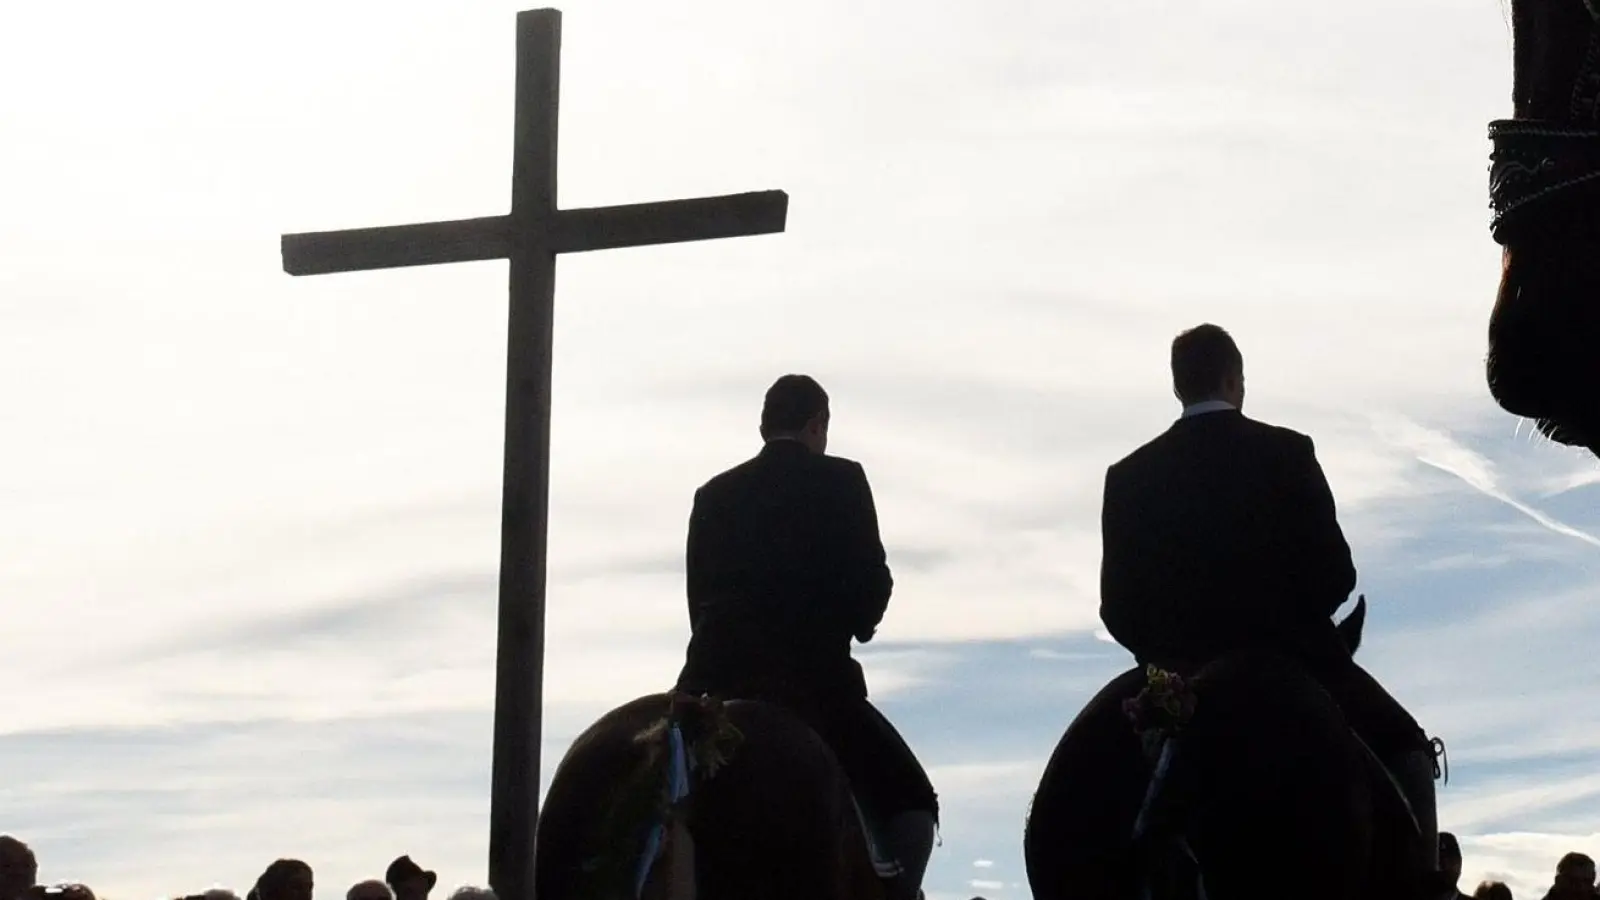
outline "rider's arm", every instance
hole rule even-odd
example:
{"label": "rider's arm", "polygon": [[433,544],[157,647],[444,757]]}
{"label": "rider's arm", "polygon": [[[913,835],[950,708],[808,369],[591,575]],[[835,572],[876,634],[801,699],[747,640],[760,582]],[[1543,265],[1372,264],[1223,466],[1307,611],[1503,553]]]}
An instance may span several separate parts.
{"label": "rider's arm", "polygon": [[1330,617],[1340,605],[1347,600],[1357,581],[1351,550],[1338,522],[1335,502],[1328,480],[1316,456],[1313,442],[1308,436],[1298,435],[1290,478],[1289,509],[1297,522],[1300,532],[1294,545],[1304,547],[1303,571],[1307,577],[1305,583],[1313,588],[1306,596],[1316,605],[1312,612],[1319,617]]}
{"label": "rider's arm", "polygon": [[1108,632],[1116,642],[1142,660],[1147,656],[1150,637],[1147,620],[1148,613],[1137,580],[1141,567],[1127,556],[1128,539],[1135,525],[1128,518],[1128,512],[1118,494],[1119,469],[1113,465],[1106,473],[1101,514],[1102,555],[1100,575],[1100,616]]}
{"label": "rider's arm", "polygon": [[686,590],[690,623],[692,634],[698,624],[701,611],[706,601],[707,577],[706,565],[703,556],[703,535],[705,527],[705,517],[701,501],[701,490],[696,490],[688,525],[686,548]]}
{"label": "rider's arm", "polygon": [[881,539],[873,495],[862,465],[851,461],[846,498],[847,504],[841,524],[845,533],[847,561],[843,569],[845,583],[841,594],[851,606],[854,617],[854,635],[862,644],[870,641],[885,612],[892,592],[893,580],[886,562],[886,552]]}

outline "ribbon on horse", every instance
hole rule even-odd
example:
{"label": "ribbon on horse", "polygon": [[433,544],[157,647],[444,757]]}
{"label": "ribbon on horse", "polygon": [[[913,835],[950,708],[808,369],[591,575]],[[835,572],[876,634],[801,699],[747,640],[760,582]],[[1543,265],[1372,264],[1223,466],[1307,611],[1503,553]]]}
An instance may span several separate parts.
{"label": "ribbon on horse", "polygon": [[690,788],[690,777],[694,768],[694,763],[687,750],[680,723],[673,721],[668,728],[669,755],[667,768],[666,807],[662,816],[650,829],[636,875],[634,889],[634,898],[640,900],[655,862],[661,853],[673,809],[688,796]]}

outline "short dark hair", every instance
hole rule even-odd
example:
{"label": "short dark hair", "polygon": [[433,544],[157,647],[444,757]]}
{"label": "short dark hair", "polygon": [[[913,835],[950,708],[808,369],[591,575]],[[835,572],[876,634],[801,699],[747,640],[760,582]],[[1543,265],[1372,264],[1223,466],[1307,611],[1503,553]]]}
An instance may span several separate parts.
{"label": "short dark hair", "polygon": [[1182,332],[1173,340],[1171,350],[1171,363],[1174,391],[1180,400],[1186,404],[1201,401],[1218,390],[1227,376],[1241,372],[1243,366],[1242,355],[1236,343],[1228,332],[1216,324],[1205,323]]}
{"label": "short dark hair", "polygon": [[1483,881],[1477,888],[1473,896],[1477,900],[1513,900],[1513,896],[1509,888],[1505,883],[1498,881]]}
{"label": "short dark hair", "polygon": [[1559,861],[1557,867],[1558,874],[1569,874],[1571,870],[1580,867],[1593,869],[1595,865],[1594,860],[1586,854],[1574,851],[1566,854]]}
{"label": "short dark hair", "polygon": [[34,852],[21,840],[10,835],[0,835],[0,886],[13,880],[25,878],[32,879],[37,878],[38,863]]}
{"label": "short dark hair", "polygon": [[1438,855],[1443,859],[1461,860],[1462,854],[1458,839],[1452,832],[1443,831],[1438,833]]}
{"label": "short dark hair", "polygon": [[828,395],[814,378],[802,374],[785,374],[777,379],[766,392],[761,417],[760,433],[765,437],[794,433],[803,429],[809,421],[820,414],[826,416],[829,406]]}
{"label": "short dark hair", "polygon": [[312,874],[312,868],[305,862],[297,859],[279,858],[269,865],[257,880],[253,890],[260,900],[278,900],[295,877],[301,873]]}

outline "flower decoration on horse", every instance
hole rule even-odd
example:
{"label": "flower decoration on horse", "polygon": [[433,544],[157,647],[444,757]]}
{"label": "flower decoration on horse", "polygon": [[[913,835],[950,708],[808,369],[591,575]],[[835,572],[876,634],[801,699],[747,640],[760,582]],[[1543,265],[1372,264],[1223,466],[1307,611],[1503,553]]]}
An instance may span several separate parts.
{"label": "flower decoration on horse", "polygon": [[1178,734],[1193,716],[1197,698],[1188,681],[1178,674],[1148,664],[1145,669],[1146,685],[1136,696],[1126,699],[1122,705],[1123,712],[1140,738],[1143,751],[1152,760],[1159,755],[1162,745],[1168,738]]}
{"label": "flower decoration on horse", "polygon": [[644,750],[632,775],[616,786],[597,840],[599,851],[583,864],[589,879],[583,900],[641,900],[653,870],[683,844],[692,869],[692,840],[687,827],[693,786],[709,780],[731,761],[744,736],[730,720],[725,705],[717,698],[673,692],[663,716],[633,736],[633,743]]}

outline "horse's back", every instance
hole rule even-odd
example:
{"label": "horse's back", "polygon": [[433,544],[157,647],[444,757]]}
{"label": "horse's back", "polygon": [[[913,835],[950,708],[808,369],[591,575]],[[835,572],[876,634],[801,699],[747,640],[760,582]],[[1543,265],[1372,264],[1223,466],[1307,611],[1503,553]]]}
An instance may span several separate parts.
{"label": "horse's back", "polygon": [[1135,696],[1144,685],[1142,669],[1131,669],[1114,678],[1084,705],[1058,742],[1048,762],[1030,808],[1024,842],[1026,871],[1035,900],[1108,899],[1132,896],[1135,889],[1131,836],[1149,771],[1141,755],[1139,742],[1122,713],[1122,701]]}
{"label": "horse's back", "polygon": [[[687,808],[694,845],[698,900],[740,900],[753,896],[815,900],[842,900],[863,895],[852,884],[871,885],[871,871],[843,775],[833,754],[812,729],[789,711],[767,703],[732,700],[721,705],[727,722],[740,736],[727,761],[710,777],[694,777]],[[672,696],[658,693],[637,699],[608,713],[577,738],[559,766],[544,805],[537,838],[536,891],[543,900],[575,900],[597,853],[596,837],[614,803],[615,788],[647,764],[649,749],[635,738],[660,723],[671,708]]]}
{"label": "horse's back", "polygon": [[589,876],[587,870],[597,859],[596,837],[604,830],[605,818],[623,784],[648,761],[648,748],[635,738],[668,712],[670,699],[664,693],[644,696],[607,712],[576,738],[558,765],[540,811],[535,838],[535,895],[552,900],[572,900],[579,897]]}
{"label": "horse's back", "polygon": [[[751,897],[760,888],[766,897],[849,898],[851,877],[870,871],[843,770],[826,744],[801,718],[776,705],[751,701],[729,701],[729,718],[745,737],[732,763],[701,787],[691,825],[702,837],[697,843],[702,880],[702,900]],[[845,863],[852,860],[866,869],[851,869]]]}
{"label": "horse's back", "polygon": [[[1269,884],[1302,884],[1301,897],[1356,898],[1371,876],[1372,808],[1366,763],[1333,699],[1298,665],[1271,654],[1247,654],[1215,663],[1192,680],[1198,699],[1179,746],[1181,772],[1166,788],[1180,793],[1190,845],[1205,863],[1208,895],[1236,896]],[[1025,848],[1028,877],[1036,900],[1120,900],[1137,895],[1140,864],[1133,844],[1133,827],[1145,797],[1152,769],[1121,706],[1145,686],[1143,670],[1133,669],[1118,675],[1087,703],[1060,740],[1042,778],[1030,813]],[[1308,871],[1320,873],[1311,883],[1304,883]]]}
{"label": "horse's back", "polygon": [[1193,848],[1207,860],[1207,885],[1220,897],[1269,885],[1296,884],[1298,897],[1335,900],[1375,898],[1372,849],[1375,840],[1372,772],[1338,704],[1304,668],[1278,654],[1248,653],[1209,666],[1199,678],[1197,707],[1181,741],[1194,776]]}

